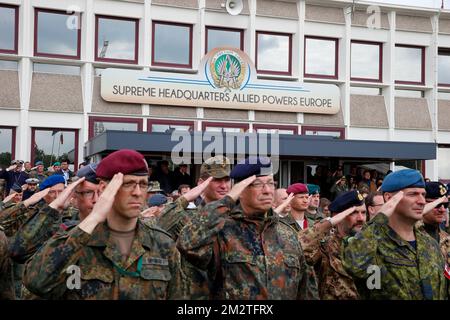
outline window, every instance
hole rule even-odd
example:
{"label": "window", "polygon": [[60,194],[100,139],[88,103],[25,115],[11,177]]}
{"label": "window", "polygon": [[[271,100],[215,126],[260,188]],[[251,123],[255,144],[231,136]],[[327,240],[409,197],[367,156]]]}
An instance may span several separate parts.
{"label": "window", "polygon": [[450,146],[448,145],[439,145],[437,152],[438,166],[438,177],[439,181],[441,179],[450,180]]}
{"label": "window", "polygon": [[179,131],[194,131],[194,122],[192,121],[186,121],[166,120],[152,119],[148,119],[148,122],[147,127],[149,132],[165,133],[169,133],[176,130]]}
{"label": "window", "polygon": [[89,117],[89,138],[93,137],[108,130],[136,131],[142,131],[142,120],[140,119],[121,118],[105,117]]}
{"label": "window", "polygon": [[269,74],[291,75],[292,45],[292,35],[257,31],[256,34],[256,54],[255,65],[258,73]]}
{"label": "window", "polygon": [[72,171],[77,168],[78,152],[78,130],[72,129],[41,128],[40,128],[32,128],[32,139],[31,162],[34,163],[38,160],[43,161],[45,167],[48,167],[57,161],[60,161],[64,159],[69,160],[69,166]]}
{"label": "window", "polygon": [[73,15],[68,13],[44,9],[35,9],[35,27],[34,50],[34,55],[39,56],[67,58],[80,59],[80,51],[81,25],[78,29],[77,27],[80,23],[77,15]]}
{"label": "window", "polygon": [[202,125],[202,130],[206,132],[218,132],[243,133],[249,130],[249,124],[226,123],[212,122],[211,122],[203,122]]}
{"label": "window", "polygon": [[18,69],[18,62],[16,61],[4,60],[0,60],[0,70],[12,70],[17,71]]}
{"label": "window", "polygon": [[425,74],[424,70],[425,66],[424,62],[425,56],[425,48],[423,47],[412,46],[402,45],[396,45],[395,52],[395,83],[416,84],[423,85],[425,82],[424,74]]}
{"label": "window", "polygon": [[253,126],[254,132],[266,134],[272,134],[276,133],[281,134],[289,134],[291,135],[298,134],[298,127],[296,126],[278,126],[272,125],[258,124],[254,124]]}
{"label": "window", "polygon": [[450,49],[446,48],[448,49],[439,48],[438,53],[438,84],[441,86],[450,86]]}
{"label": "window", "polygon": [[443,100],[450,100],[450,92],[445,92],[439,91],[438,94],[438,99]]}
{"label": "window", "polygon": [[351,46],[351,80],[364,81],[371,81],[382,82],[382,43],[375,43],[359,41],[352,41]]}
{"label": "window", "polygon": [[382,94],[382,90],[381,88],[369,87],[351,86],[350,88],[350,92],[351,94],[360,95],[380,95]]}
{"label": "window", "polygon": [[3,3],[0,7],[0,53],[10,53],[17,54],[18,50],[18,6],[3,5]]}
{"label": "window", "polygon": [[215,48],[220,47],[230,47],[237,48],[243,51],[244,49],[244,41],[243,30],[217,27],[206,27],[206,43],[205,47],[206,53]]}
{"label": "window", "polygon": [[424,96],[424,91],[418,90],[406,90],[396,89],[395,92],[395,96],[400,97],[419,98],[423,98]]}
{"label": "window", "polygon": [[80,75],[80,66],[62,65],[54,64],[36,63],[37,62],[33,63],[33,72],[44,73],[60,74],[71,75]]}
{"label": "window", "polygon": [[152,38],[152,64],[156,66],[180,67],[191,68],[192,66],[192,25],[182,24],[177,24],[162,22],[157,22],[153,21]]}
{"label": "window", "polygon": [[105,61],[137,64],[138,60],[138,45],[139,41],[138,30],[138,20],[134,19],[114,17],[104,16],[96,16],[96,29],[95,52],[95,59],[98,61]]}
{"label": "window", "polygon": [[6,168],[10,166],[11,162],[15,157],[15,127],[0,127],[0,167]]}
{"label": "window", "polygon": [[345,129],[343,128],[336,128],[320,127],[316,127],[302,126],[302,135],[309,135],[326,136],[330,136],[335,138],[344,139],[345,139]]}
{"label": "window", "polygon": [[304,73],[305,77],[327,78],[336,79],[338,78],[338,39],[331,38],[313,37],[309,36],[305,38],[305,56]]}

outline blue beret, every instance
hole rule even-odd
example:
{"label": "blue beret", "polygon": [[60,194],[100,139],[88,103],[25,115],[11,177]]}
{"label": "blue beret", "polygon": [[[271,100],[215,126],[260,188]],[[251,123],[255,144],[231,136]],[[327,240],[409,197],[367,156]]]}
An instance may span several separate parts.
{"label": "blue beret", "polygon": [[445,195],[447,195],[448,191],[447,187],[443,184],[439,182],[426,182],[426,188],[425,186],[426,192],[426,198],[433,199],[437,199]]}
{"label": "blue beret", "polygon": [[51,187],[60,183],[65,184],[65,180],[63,175],[55,174],[47,178],[39,185],[39,189],[42,190]]}
{"label": "blue beret", "polygon": [[43,162],[41,161],[36,161],[35,164],[35,166],[42,165],[43,165]]}
{"label": "blue beret", "polygon": [[341,194],[332,202],[331,203],[328,208],[333,213],[339,213],[345,210],[354,206],[361,206],[364,202],[364,197],[357,190],[353,190]]}
{"label": "blue beret", "polygon": [[86,181],[96,184],[100,183],[99,182],[97,179],[96,173],[97,163],[92,163],[85,166],[78,170],[77,175],[80,178],[84,177]]}
{"label": "blue beret", "polygon": [[238,163],[233,169],[230,174],[230,177],[236,181],[241,181],[253,175],[260,176],[265,176],[273,174],[272,170],[272,166],[270,158],[266,157],[259,157],[251,156]]}
{"label": "blue beret", "polygon": [[300,183],[296,183],[291,185],[286,189],[287,194],[289,194],[293,193],[294,195],[297,194],[307,194],[308,192],[308,190],[307,185]]}
{"label": "blue beret", "polygon": [[308,189],[309,191],[309,195],[315,194],[319,194],[320,192],[320,187],[318,185],[312,184],[307,184]]}
{"label": "blue beret", "polygon": [[423,178],[420,172],[416,170],[412,169],[404,169],[388,174],[383,181],[381,188],[381,191],[386,192],[393,192],[401,190],[407,188],[425,188],[425,183]]}
{"label": "blue beret", "polygon": [[162,194],[156,194],[151,197],[150,197],[148,201],[148,205],[151,207],[155,206],[159,206],[168,202],[166,201],[168,200],[166,196]]}

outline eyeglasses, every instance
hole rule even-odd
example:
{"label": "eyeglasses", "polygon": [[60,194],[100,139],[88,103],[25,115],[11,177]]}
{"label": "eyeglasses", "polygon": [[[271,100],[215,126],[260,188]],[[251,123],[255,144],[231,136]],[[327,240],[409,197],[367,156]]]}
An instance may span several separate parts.
{"label": "eyeglasses", "polygon": [[135,189],[137,184],[138,185],[141,190],[147,190],[149,185],[148,182],[142,182],[130,181],[128,182],[124,182],[121,187],[122,187],[123,190],[127,191],[131,191]]}
{"label": "eyeglasses", "polygon": [[250,186],[257,190],[262,190],[266,184],[269,189],[273,189],[275,188],[275,184],[274,181],[270,181],[266,183],[263,183],[258,181],[248,185]]}
{"label": "eyeglasses", "polygon": [[77,194],[86,199],[92,199],[94,196],[94,194],[97,194],[97,191],[89,190],[87,191],[79,191],[81,192],[76,191],[76,195]]}

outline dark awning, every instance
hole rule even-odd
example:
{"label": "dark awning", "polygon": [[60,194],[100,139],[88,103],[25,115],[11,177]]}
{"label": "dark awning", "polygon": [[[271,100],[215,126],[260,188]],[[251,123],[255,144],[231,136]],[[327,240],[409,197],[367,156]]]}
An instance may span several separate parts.
{"label": "dark awning", "polygon": [[[401,160],[427,160],[436,159],[437,143],[382,141],[352,140],[344,140],[331,137],[290,135],[279,135],[278,145],[280,157],[285,158],[314,157],[321,157],[347,159],[363,159],[396,161]],[[145,154],[170,154],[175,146],[180,144],[180,138],[171,140],[171,133],[157,133],[114,131],[107,131],[87,141],[85,145],[85,156],[90,157],[97,155],[103,155],[122,148],[134,149]],[[215,140],[216,145],[222,146],[225,154],[230,152],[227,148],[227,142],[235,151],[239,148],[244,148],[246,154],[253,154],[252,148],[257,146],[260,140],[267,136],[268,147],[262,150],[268,150],[270,156],[272,150],[271,135],[235,133],[230,139],[229,133],[225,138],[224,133],[194,132],[184,139],[185,146],[190,144],[191,150],[202,151]],[[211,135],[216,138],[211,140]]]}

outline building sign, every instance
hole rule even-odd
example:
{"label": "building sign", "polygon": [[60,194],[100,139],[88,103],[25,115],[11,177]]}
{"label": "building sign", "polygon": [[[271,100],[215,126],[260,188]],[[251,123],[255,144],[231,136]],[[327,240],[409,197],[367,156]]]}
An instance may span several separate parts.
{"label": "building sign", "polygon": [[232,48],[216,48],[208,53],[203,59],[199,67],[199,71],[196,75],[116,69],[109,68],[103,71],[101,79],[101,96],[105,101],[116,102],[161,105],[167,105],[235,109],[330,114],[336,114],[340,107],[340,96],[338,86],[331,84],[303,84],[286,81],[271,81],[257,79],[255,68],[248,56],[240,50]]}

